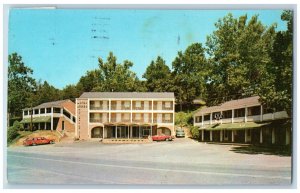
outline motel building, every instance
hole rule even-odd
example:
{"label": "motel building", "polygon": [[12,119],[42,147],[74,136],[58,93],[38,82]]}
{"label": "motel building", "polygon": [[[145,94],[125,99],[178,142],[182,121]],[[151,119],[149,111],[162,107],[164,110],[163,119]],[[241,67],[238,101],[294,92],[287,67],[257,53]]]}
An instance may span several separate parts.
{"label": "motel building", "polygon": [[43,103],[35,107],[23,109],[23,118],[21,122],[26,130],[30,129],[31,120],[33,125],[33,130],[49,130],[64,131],[75,132],[75,124],[76,120],[75,113],[75,103],[68,99],[69,100],[63,100]]}
{"label": "motel building", "polygon": [[75,135],[78,139],[100,139],[104,142],[125,142],[151,141],[151,136],[156,135],[175,135],[174,126],[174,122],[175,116],[174,112],[175,106],[175,100],[174,93],[166,92],[86,92],[76,99],[76,115],[77,119]]}
{"label": "motel building", "polygon": [[218,106],[204,107],[194,114],[194,126],[199,127],[200,141],[217,142],[227,142],[246,143],[255,144],[278,145],[287,145],[291,144],[291,132],[292,134],[291,120],[286,111],[279,111],[273,112],[267,109],[259,102],[259,97],[257,96],[247,98],[229,101],[228,101]]}

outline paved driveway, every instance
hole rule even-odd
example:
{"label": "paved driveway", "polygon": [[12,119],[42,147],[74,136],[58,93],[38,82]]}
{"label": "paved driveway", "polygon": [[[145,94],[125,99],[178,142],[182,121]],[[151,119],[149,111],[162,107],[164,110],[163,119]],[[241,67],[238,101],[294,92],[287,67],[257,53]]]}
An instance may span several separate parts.
{"label": "paved driveway", "polygon": [[20,147],[8,148],[7,157],[7,170],[9,183],[16,184],[90,184],[148,184],[146,185],[161,184],[192,185],[246,185],[289,185],[291,181],[291,156],[256,154],[249,154],[249,152],[238,153],[233,151],[237,146],[229,145],[207,144],[194,141],[190,139],[177,139],[171,142],[155,142],[148,144],[102,144],[96,141],[92,142],[81,142],[66,144],[60,144],[29,147]]}

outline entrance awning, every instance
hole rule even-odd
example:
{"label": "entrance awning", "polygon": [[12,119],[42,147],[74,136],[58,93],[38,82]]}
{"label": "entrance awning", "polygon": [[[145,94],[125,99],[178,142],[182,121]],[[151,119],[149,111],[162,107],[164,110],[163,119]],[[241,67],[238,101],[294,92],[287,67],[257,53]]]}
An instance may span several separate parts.
{"label": "entrance awning", "polygon": [[258,128],[271,124],[271,122],[258,123],[254,122],[248,122],[246,123],[239,123],[221,124],[208,125],[205,127],[199,128],[199,130],[235,130],[252,129]]}
{"label": "entrance awning", "polygon": [[[40,117],[33,117],[32,120],[33,123],[47,122],[51,122],[51,116],[42,116]],[[31,118],[26,118],[22,120],[21,123],[29,123],[31,122]]]}

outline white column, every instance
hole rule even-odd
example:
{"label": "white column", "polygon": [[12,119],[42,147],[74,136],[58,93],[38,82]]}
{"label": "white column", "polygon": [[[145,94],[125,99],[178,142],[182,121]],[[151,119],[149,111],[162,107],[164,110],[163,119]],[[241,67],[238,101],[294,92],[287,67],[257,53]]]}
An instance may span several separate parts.
{"label": "white column", "polygon": [[204,116],[202,112],[202,121],[201,119],[202,123],[202,128],[204,125]]}
{"label": "white column", "polygon": [[132,113],[133,105],[132,100],[131,98],[130,105],[131,108],[130,113],[130,121],[132,124],[132,115],[133,111]]}
{"label": "white column", "polygon": [[231,121],[233,124],[234,120],[234,109],[232,109],[232,119]]}
{"label": "white column", "polygon": [[152,125],[154,122],[153,121],[154,117],[153,110],[154,103],[152,99],[151,109],[152,119],[151,117],[152,121],[151,119]]}
{"label": "white column", "polygon": [[105,134],[104,129],[105,129],[103,125],[103,136],[102,138],[103,140],[105,136],[104,135]]}
{"label": "white column", "polygon": [[263,136],[262,127],[260,130],[260,143],[263,143]]}
{"label": "white column", "polygon": [[51,107],[51,130],[53,130],[53,107]]}
{"label": "white column", "polygon": [[111,99],[109,99],[109,122],[111,122]]}
{"label": "white column", "polygon": [[44,125],[44,130],[46,130],[47,122],[45,122]]}
{"label": "white column", "polygon": [[202,130],[202,141],[204,141],[204,130]]}
{"label": "white column", "polygon": [[115,138],[117,138],[117,126],[115,126]]}
{"label": "white column", "polygon": [[220,142],[224,141],[223,140],[223,130],[220,130]]}
{"label": "white column", "polygon": [[130,126],[130,138],[132,138],[132,126]]}
{"label": "white column", "polygon": [[260,120],[262,123],[263,119],[263,106],[261,104],[260,109]]}
{"label": "white column", "polygon": [[234,142],[234,132],[235,131],[231,130],[232,136],[232,142]]}
{"label": "white column", "polygon": [[212,113],[210,113],[210,124],[212,124]]}
{"label": "white column", "polygon": [[139,140],[140,138],[140,124],[139,126]]}
{"label": "white column", "polygon": [[248,110],[247,106],[246,108],[245,106],[245,122],[247,122]]}
{"label": "white column", "polygon": [[276,129],[272,128],[272,144],[275,144],[275,130]]}
{"label": "white column", "polygon": [[212,138],[212,130],[210,130],[210,141],[214,140]]}
{"label": "white column", "polygon": [[[220,111],[220,118],[222,115],[222,111]],[[222,119],[221,117],[220,122],[222,125]]]}
{"label": "white column", "polygon": [[40,130],[40,124],[42,123],[38,123],[38,130]]}
{"label": "white column", "polygon": [[129,124],[127,128],[128,134],[128,138],[129,140],[130,131],[129,126],[130,128]]}

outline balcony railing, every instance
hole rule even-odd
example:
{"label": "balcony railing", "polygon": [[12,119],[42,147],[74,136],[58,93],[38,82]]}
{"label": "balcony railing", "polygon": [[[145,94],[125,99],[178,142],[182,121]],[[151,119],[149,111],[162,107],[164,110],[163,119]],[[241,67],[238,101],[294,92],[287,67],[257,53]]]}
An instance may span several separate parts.
{"label": "balcony railing", "polygon": [[109,119],[99,118],[90,118],[90,122],[93,123],[101,123],[109,121],[107,120]]}
{"label": "balcony railing", "polygon": [[173,109],[172,105],[171,107],[160,106],[160,108],[158,108],[158,105],[154,105],[153,109],[156,110],[173,110]]}
{"label": "balcony railing", "polygon": [[131,107],[129,106],[122,106],[112,105],[111,108],[111,110],[131,110]]}
{"label": "balcony railing", "polygon": [[90,106],[90,110],[108,110],[109,109],[108,106],[102,106],[98,107],[94,106]]}
{"label": "balcony railing", "polygon": [[155,119],[154,117],[153,122],[156,123],[173,123],[173,121],[172,120],[162,119]]}

